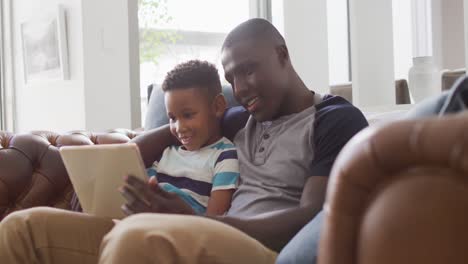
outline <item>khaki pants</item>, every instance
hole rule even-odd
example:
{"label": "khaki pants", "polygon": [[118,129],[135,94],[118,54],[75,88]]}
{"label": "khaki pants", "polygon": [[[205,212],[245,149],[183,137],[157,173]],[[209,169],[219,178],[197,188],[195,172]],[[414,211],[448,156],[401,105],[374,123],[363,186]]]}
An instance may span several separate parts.
{"label": "khaki pants", "polygon": [[78,263],[82,264],[91,263],[136,263],[140,264],[147,263],[275,263],[276,253],[270,250],[257,241],[234,228],[219,222],[201,217],[191,216],[156,214],[141,214],[129,217],[115,225],[111,220],[52,208],[33,208],[11,214],[0,223],[0,260],[1,264],[20,263],[64,263],[69,264]]}

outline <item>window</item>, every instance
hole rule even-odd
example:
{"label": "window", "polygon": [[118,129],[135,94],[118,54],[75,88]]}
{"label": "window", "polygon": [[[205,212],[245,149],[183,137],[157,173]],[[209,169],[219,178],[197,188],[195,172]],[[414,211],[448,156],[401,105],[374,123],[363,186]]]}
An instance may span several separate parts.
{"label": "window", "polygon": [[271,0],[271,6],[272,12],[271,10],[272,16],[272,24],[277,28],[280,33],[284,36],[284,10],[283,6],[284,4],[284,0]]}
{"label": "window", "polygon": [[[220,60],[220,48],[227,33],[236,26],[249,18],[249,0],[232,1],[230,0],[200,0],[196,1],[182,0],[144,0],[147,2],[157,2],[158,15],[162,18],[153,24],[147,23],[141,15],[139,18],[140,28],[140,32],[145,25],[159,34],[159,46],[156,58],[152,61],[140,61],[140,82],[142,118],[144,122],[147,102],[147,87],[151,84],[161,85],[167,72],[179,63],[192,59],[198,59],[210,61],[217,66],[220,74],[222,83],[226,84]],[[140,12],[142,7],[140,3]]]}

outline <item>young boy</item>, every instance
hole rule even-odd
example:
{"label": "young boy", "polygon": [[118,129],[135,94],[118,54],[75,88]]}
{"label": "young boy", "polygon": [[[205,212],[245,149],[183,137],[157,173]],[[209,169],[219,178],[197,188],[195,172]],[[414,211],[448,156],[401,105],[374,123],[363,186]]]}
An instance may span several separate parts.
{"label": "young boy", "polygon": [[197,214],[216,215],[223,214],[229,209],[233,193],[237,186],[239,175],[239,169],[236,150],[232,142],[222,136],[220,122],[226,108],[226,102],[222,92],[220,80],[216,67],[210,63],[196,60],[192,60],[178,65],[168,73],[162,85],[164,93],[166,109],[169,119],[171,132],[180,142],[182,146],[171,146],[165,149],[160,160],[155,161],[152,167],[147,170],[151,182],[157,180],[160,187],[164,190],[175,193],[191,206]]}

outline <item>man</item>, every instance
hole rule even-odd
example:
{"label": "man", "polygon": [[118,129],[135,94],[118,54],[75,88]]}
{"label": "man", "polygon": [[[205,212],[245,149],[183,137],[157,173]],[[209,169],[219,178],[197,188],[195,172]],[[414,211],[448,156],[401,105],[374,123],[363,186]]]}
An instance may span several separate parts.
{"label": "man", "polygon": [[[308,223],[314,227],[321,222],[317,220],[310,222],[320,212],[324,199],[329,174],[336,156],[347,141],[367,124],[361,112],[340,97],[318,95],[307,88],[293,68],[284,39],[268,21],[260,19],[252,19],[241,24],[228,34],[222,48],[222,61],[227,81],[231,83],[235,97],[248,110],[236,109],[228,111],[225,117],[225,134],[231,134],[237,147],[240,166],[240,185],[233,198],[231,207],[226,215],[211,218],[183,215],[192,213],[178,196],[161,190],[157,185],[144,183],[130,176],[124,188],[126,197],[131,197],[123,209],[130,213],[153,212],[165,214],[140,214],[129,217],[114,225],[110,220],[52,209],[32,209],[10,215],[0,226],[0,258],[8,263],[97,263],[274,263],[278,252]],[[150,164],[173,139],[168,128],[164,127],[136,139],[146,164]],[[309,238],[316,243],[318,236]]]}

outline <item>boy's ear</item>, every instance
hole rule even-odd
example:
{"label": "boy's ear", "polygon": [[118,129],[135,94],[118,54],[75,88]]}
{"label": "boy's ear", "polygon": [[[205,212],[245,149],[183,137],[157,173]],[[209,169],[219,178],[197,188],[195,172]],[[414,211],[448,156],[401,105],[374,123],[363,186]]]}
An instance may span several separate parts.
{"label": "boy's ear", "polygon": [[213,106],[215,114],[217,118],[221,118],[226,110],[227,104],[226,100],[223,94],[221,92],[220,94],[216,95],[213,101]]}

